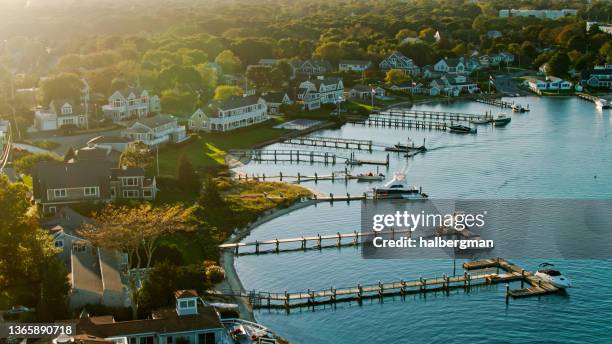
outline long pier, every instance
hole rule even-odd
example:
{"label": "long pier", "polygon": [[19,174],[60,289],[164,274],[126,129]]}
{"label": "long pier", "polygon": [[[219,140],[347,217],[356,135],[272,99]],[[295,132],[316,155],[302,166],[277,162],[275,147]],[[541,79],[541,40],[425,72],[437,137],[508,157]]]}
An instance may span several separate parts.
{"label": "long pier", "polygon": [[[367,285],[358,284],[353,286],[341,288],[332,287],[325,289],[294,292],[267,292],[223,290],[210,290],[205,293],[211,296],[234,296],[248,298],[254,308],[279,308],[287,310],[298,307],[313,307],[317,305],[330,304],[355,301],[360,302],[366,299],[382,299],[388,296],[404,296],[410,294],[424,294],[440,291],[447,293],[454,289],[464,289],[467,293],[473,286],[488,285],[521,281],[521,288],[512,290],[506,283],[506,304],[510,297],[516,298],[556,293],[559,289],[537,277],[524,269],[502,258],[489,259],[463,263],[465,272],[461,275],[456,276],[444,275],[428,279],[422,277],[417,280],[408,281],[401,279],[395,282],[386,283],[380,282]],[[524,288],[525,283],[530,284],[529,288]]]}
{"label": "long pier", "polygon": [[392,109],[388,110],[373,111],[371,115],[378,116],[407,118],[436,120],[449,121],[464,121],[468,122],[475,119],[481,119],[485,117],[484,115],[470,113],[448,112],[437,111],[419,110],[399,110]]}
{"label": "long pier", "polygon": [[304,146],[340,148],[372,151],[374,146],[381,146],[374,143],[370,140],[366,140],[343,138],[322,137],[318,136],[313,136],[311,137],[302,137],[290,138],[283,141],[283,143],[300,145]]}
{"label": "long pier", "polygon": [[383,127],[398,128],[409,128],[429,130],[438,130],[447,131],[448,123],[441,121],[421,120],[401,118],[396,118],[380,116],[372,116],[362,121],[356,121],[352,123],[358,124],[377,127],[379,126]]}
{"label": "long pier", "polygon": [[345,164],[356,165],[380,165],[389,166],[389,154],[385,160],[357,159],[352,152],[350,157],[336,155],[335,153],[330,153],[326,151],[285,150],[253,149],[249,150],[230,150],[230,154],[237,157],[239,159],[248,158],[254,161],[265,161],[277,163],[279,162],[302,163],[321,163],[335,165],[339,160]]}
{"label": "long pier", "polygon": [[510,102],[497,98],[481,97],[480,97],[472,99],[476,102],[494,106],[502,108],[511,108],[515,105],[514,102]]}
{"label": "long pier", "polygon": [[608,109],[611,107],[610,102],[606,99],[593,95],[583,92],[576,92],[575,94],[580,98],[594,103],[599,107],[602,109]]}

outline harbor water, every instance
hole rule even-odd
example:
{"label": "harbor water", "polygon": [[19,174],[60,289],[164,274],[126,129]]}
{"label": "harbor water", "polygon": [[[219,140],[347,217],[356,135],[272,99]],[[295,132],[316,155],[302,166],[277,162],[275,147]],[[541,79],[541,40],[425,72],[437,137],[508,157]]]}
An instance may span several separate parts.
{"label": "harbor water", "polygon": [[[389,168],[379,166],[379,171],[389,176],[398,171],[405,171],[410,184],[421,186],[431,198],[448,199],[612,199],[612,110],[598,111],[593,104],[576,98],[552,98],[524,97],[509,99],[530,107],[531,112],[514,114],[488,105],[465,101],[415,106],[419,110],[448,111],[482,114],[508,112],[513,119],[507,127],[479,126],[476,135],[460,135],[441,131],[375,127],[347,124],[339,129],[316,132],[317,136],[365,139],[387,145],[406,142],[408,137],[418,144],[426,141],[427,153],[410,158],[391,152]],[[475,288],[468,293],[462,290],[452,291],[447,295],[441,293],[363,301],[363,305],[346,303],[285,311],[261,309],[255,312],[257,320],[295,343],[434,343],[441,342],[508,343],[513,342],[612,343],[612,277],[610,260],[571,260],[553,259],[547,260],[572,279],[574,286],[565,294],[510,300],[509,306],[504,302],[505,288],[504,284]],[[347,287],[357,285],[432,277],[453,272],[453,261],[449,259],[427,259],[407,260],[363,259],[358,248],[346,247],[340,249],[243,256],[235,258],[235,266],[246,290],[278,292]],[[270,221],[255,229],[245,241],[352,232],[359,229],[361,207],[359,202],[324,203],[301,209]],[[250,163],[237,169],[248,174],[285,175],[325,175],[344,170],[345,164],[339,159],[336,165],[297,163]],[[305,184],[324,193],[359,194],[385,182],[366,183],[355,181],[336,180]],[[358,158],[384,160],[387,153],[382,151],[365,152],[355,152]],[[512,262],[534,271],[542,260],[526,259]],[[348,168],[353,174],[376,171],[377,167],[364,165]],[[273,144],[269,149],[313,149],[308,147]],[[326,148],[328,152],[347,157],[351,151]],[[458,262],[456,269],[459,274],[463,272]]]}

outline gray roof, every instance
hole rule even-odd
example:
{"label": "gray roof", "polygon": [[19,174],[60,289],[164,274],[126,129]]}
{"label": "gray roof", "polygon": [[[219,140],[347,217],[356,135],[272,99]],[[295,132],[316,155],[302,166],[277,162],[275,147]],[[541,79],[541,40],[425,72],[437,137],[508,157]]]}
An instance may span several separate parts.
{"label": "gray roof", "polygon": [[146,126],[150,128],[154,128],[173,122],[177,120],[173,116],[161,114],[159,114],[152,117],[147,117],[138,119],[132,122],[130,126],[135,125],[133,124],[139,123]]}
{"label": "gray roof", "polygon": [[361,92],[371,92],[372,89],[373,88],[367,85],[362,84],[358,84],[356,85],[355,85],[350,89],[355,90]]}
{"label": "gray roof", "polygon": [[88,143],[98,144],[103,143],[127,143],[131,142],[131,140],[127,138],[119,136],[98,136],[88,141]]}
{"label": "gray roof", "polygon": [[282,102],[284,98],[287,93],[285,92],[272,92],[265,95],[262,95],[262,97],[266,102],[271,103],[282,103]]}
{"label": "gray roof", "polygon": [[85,147],[79,149],[75,151],[76,160],[80,161],[95,160],[107,160],[110,153],[110,150],[108,149],[97,147]]}
{"label": "gray roof", "polygon": [[116,91],[118,92],[125,98],[127,99],[130,93],[135,93],[133,94],[137,97],[141,97],[140,96],[144,90],[142,88],[136,87],[130,87],[120,90]]}
{"label": "gray roof", "polygon": [[371,61],[367,60],[356,60],[347,59],[343,60],[340,60],[339,64],[344,64],[359,65],[363,65],[363,66],[367,65],[371,63]]}
{"label": "gray roof", "polygon": [[222,110],[228,110],[257,104],[260,98],[259,96],[251,95],[253,96],[241,97],[237,96],[229,99],[223,102],[216,104],[217,107]]}
{"label": "gray roof", "polygon": [[71,99],[65,98],[59,98],[51,101],[49,105],[49,110],[56,115],[61,116],[61,108],[65,103],[69,103],[72,107],[72,115],[80,115],[84,114],[83,106],[79,103]]}
{"label": "gray roof", "polygon": [[317,90],[320,86],[321,85],[327,85],[336,84],[341,81],[342,81],[342,78],[338,77],[326,77],[321,80],[321,79],[308,80],[311,82],[317,87]]}
{"label": "gray roof", "polygon": [[70,207],[66,206],[60,208],[60,209],[56,214],[51,217],[45,218],[40,221],[40,226],[44,229],[50,230],[55,227],[60,227],[67,233],[74,235],[76,230],[80,227],[85,223],[93,224],[94,220],[80,214]]}

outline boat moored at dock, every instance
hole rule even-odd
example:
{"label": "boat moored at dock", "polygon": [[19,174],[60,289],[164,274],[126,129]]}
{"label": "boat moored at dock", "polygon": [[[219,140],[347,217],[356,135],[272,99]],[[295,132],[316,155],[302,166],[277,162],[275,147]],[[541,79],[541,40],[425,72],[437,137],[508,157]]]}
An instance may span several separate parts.
{"label": "boat moored at dock", "polygon": [[539,265],[539,269],[533,274],[544,281],[549,283],[558,288],[565,289],[571,287],[571,283],[570,279],[566,277],[557,270],[553,269],[555,265],[548,263],[543,263]]}
{"label": "boat moored at dock", "polygon": [[502,127],[507,125],[511,120],[511,118],[505,114],[500,114],[492,121],[495,127]]}
{"label": "boat moored at dock", "polygon": [[453,125],[449,126],[449,131],[453,133],[470,134],[475,134],[477,133],[477,129],[476,128],[472,128],[468,126],[462,125]]}
{"label": "boat moored at dock", "polygon": [[373,188],[373,197],[376,199],[397,199],[420,200],[427,199],[428,195],[422,192],[422,188],[410,185],[407,184],[406,177],[404,173],[395,173],[394,178],[382,187],[378,188]]}

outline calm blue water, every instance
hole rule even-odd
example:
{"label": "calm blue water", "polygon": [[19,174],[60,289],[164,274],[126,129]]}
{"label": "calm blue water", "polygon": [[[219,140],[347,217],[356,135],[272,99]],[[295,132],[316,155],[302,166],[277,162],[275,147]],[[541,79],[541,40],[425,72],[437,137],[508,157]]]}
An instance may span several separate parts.
{"label": "calm blue water", "polygon": [[[412,184],[421,185],[431,198],[551,198],[612,199],[612,115],[610,111],[598,112],[591,103],[572,98],[557,99],[529,97],[513,100],[530,105],[532,112],[512,115],[512,122],[505,128],[479,127],[478,135],[457,135],[444,132],[381,128],[347,125],[340,129],[322,131],[316,135],[369,139],[389,145],[410,138],[417,142],[426,139],[429,152],[410,159],[393,155],[388,173],[405,169]],[[448,296],[442,294],[391,299],[367,301],[362,304],[345,304],[286,312],[262,310],[256,312],[256,319],[296,343],[382,343],[493,342],[497,343],[536,342],[582,343],[587,342],[610,343],[612,339],[612,261],[583,261],[551,260],[573,280],[574,286],[567,295],[554,295],[504,302],[505,287],[497,284],[468,292],[457,291]],[[303,252],[237,257],[236,267],[246,289],[273,291],[290,291],[355,285],[439,275],[452,272],[452,260],[364,260],[357,248]],[[337,203],[332,206],[324,204],[302,209],[273,220],[256,229],[247,240],[289,237],[311,234],[345,233],[360,228],[360,203]],[[345,168],[342,164],[331,166],[300,164],[249,164],[240,169],[249,173],[283,174],[328,174]],[[362,193],[373,186],[367,183],[326,181],[309,185],[327,193]],[[498,113],[500,109],[469,102],[420,106],[417,109],[479,113],[489,110]],[[385,152],[357,154],[359,158],[384,159]],[[514,261],[534,271],[540,260]],[[353,172],[365,172],[376,168],[364,166],[355,168]],[[339,156],[349,151],[338,151]],[[273,145],[285,149],[289,146]]]}

